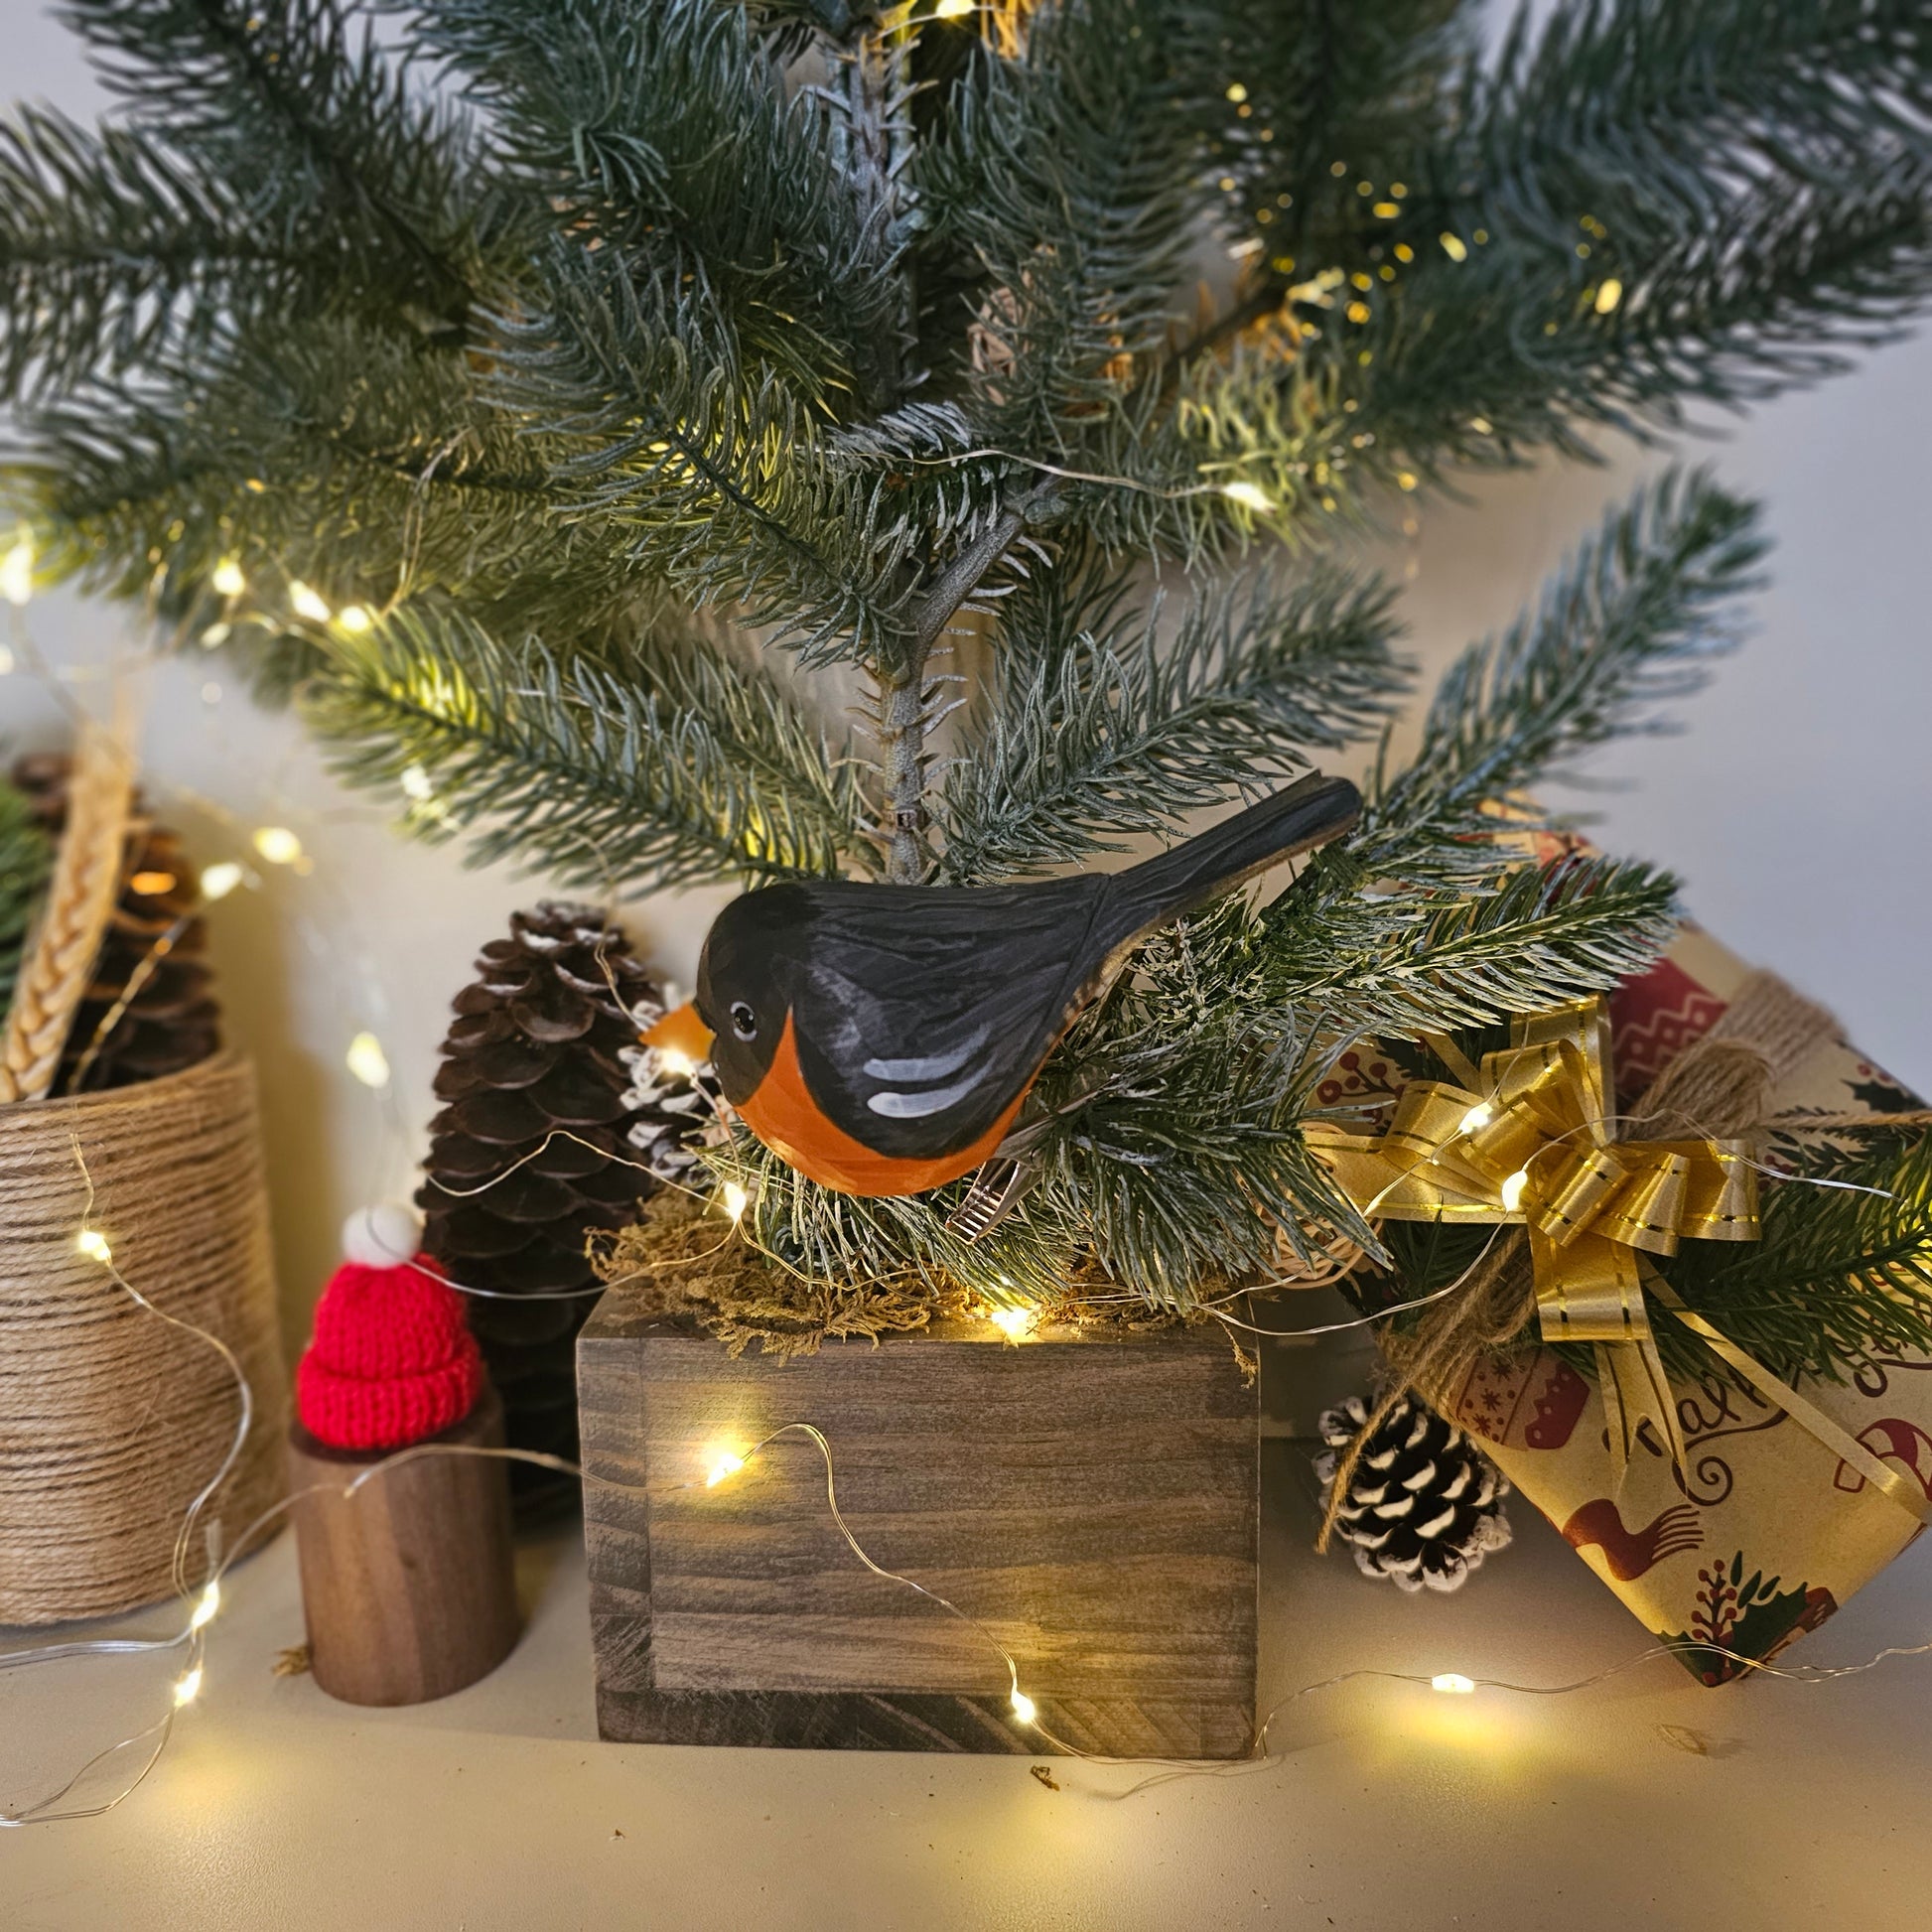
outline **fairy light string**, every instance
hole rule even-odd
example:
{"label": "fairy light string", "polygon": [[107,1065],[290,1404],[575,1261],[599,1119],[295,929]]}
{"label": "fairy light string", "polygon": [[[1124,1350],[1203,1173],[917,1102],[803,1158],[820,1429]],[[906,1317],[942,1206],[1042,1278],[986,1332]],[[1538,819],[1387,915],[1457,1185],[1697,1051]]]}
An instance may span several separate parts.
{"label": "fairy light string", "polygon": [[[338,1486],[316,1483],[281,1499],[224,1544],[218,1519],[207,1525],[207,1564],[199,1587],[190,1583],[190,1552],[205,1515],[243,1451],[256,1412],[252,1384],[222,1337],[154,1304],[120,1271],[109,1235],[94,1225],[95,1183],[76,1138],[72,1150],[86,1192],[74,1243],[137,1307],[219,1354],[235,1383],[236,1429],[214,1472],[188,1503],[176,1538],[171,1571],[184,1613],[181,1627],[168,1636],[71,1639],[0,1651],[0,1673],[89,1659],[184,1652],[164,1709],[152,1723],[93,1753],[57,1789],[0,1819],[3,1828],[94,1818],[113,1810],[141,1787],[164,1755],[180,1716],[206,1689],[209,1632],[219,1619],[226,1576],[300,1499]],[[1284,1713],[1311,1697],[1372,1679],[1456,1697],[1485,1692],[1544,1699],[1582,1694],[1658,1659],[1686,1655],[1725,1660],[1741,1671],[1796,1684],[1832,1683],[1869,1671],[1892,1659],[1932,1655],[1932,1643],[1886,1646],[1863,1662],[1780,1666],[1702,1640],[1657,1643],[1583,1678],[1537,1685],[1506,1678],[1359,1667],[1306,1684],[1275,1703],[1257,1724],[1247,1758],[1224,1766],[1154,1756],[1119,1757],[1087,1750],[1053,1732],[1024,1682],[1020,1661],[981,1620],[929,1587],[879,1562],[862,1544],[839,1503],[832,1443],[818,1426],[803,1420],[782,1424],[741,1451],[719,1453],[685,1480],[646,1486],[649,1495],[723,1490],[751,1473],[769,1448],[788,1436],[803,1436],[823,1462],[826,1511],[855,1560],[882,1581],[915,1593],[974,1632],[1000,1666],[1013,1723],[1068,1756],[1099,1764],[1169,1766],[1174,1775],[1223,1774],[1267,1766],[1271,1731]],[[392,1470],[431,1455],[464,1455],[524,1462],[599,1483],[614,1481],[563,1457],[527,1449],[422,1443],[383,1457],[339,1487],[349,1499]],[[1254,1333],[1281,1338],[1316,1336],[1373,1324],[1453,1294],[1461,1278],[1442,1290],[1373,1314],[1293,1329],[1264,1329],[1215,1308],[1213,1318]],[[282,826],[261,826],[247,840],[264,863],[308,872],[299,836]],[[135,1771],[114,1794],[91,1804],[68,1801],[99,1766],[146,1746]],[[225,859],[201,871],[199,904],[206,905],[258,879],[244,864]],[[362,628],[369,620],[357,607],[333,613],[303,584],[290,585],[290,606],[308,621]],[[349,1044],[350,1068],[372,1089],[388,1085],[379,1039],[365,1032]],[[21,606],[31,581],[32,549],[23,538],[4,558],[7,600]],[[729,1217],[723,1240],[742,1238],[749,1196],[728,1181],[714,1197]],[[1026,1340],[1036,1320],[1030,1310],[1002,1310],[989,1318],[1010,1341]],[[1273,508],[1249,484],[1233,483],[1180,493],[1216,491],[1256,511]],[[233,600],[248,588],[238,565],[224,564],[215,573],[214,589]],[[557,1139],[582,1139],[559,1128],[534,1151],[465,1194],[485,1192]],[[152,974],[192,912],[163,934],[136,975]],[[1844,1188],[1854,1184],[1759,1168],[1772,1177]],[[127,1004],[125,999],[97,1030],[89,1051],[96,1051]],[[494,1293],[435,1274],[466,1296]],[[557,1293],[572,1298],[605,1292],[603,1286]],[[1230,1300],[1276,1284],[1264,1283],[1229,1292]],[[1473,1109],[1461,1132],[1476,1131],[1481,1109]],[[72,701],[45,669],[41,673],[67,704]],[[649,1172],[647,1164],[613,1156],[623,1165]],[[667,1072],[695,1072],[666,1061]]]}
{"label": "fairy light string", "polygon": [[[211,1572],[197,1590],[188,1584],[186,1556],[200,1518],[240,1453],[255,1411],[251,1385],[236,1356],[219,1337],[155,1306],[118,1269],[108,1239],[92,1226],[93,1183],[76,1141],[74,1155],[88,1188],[87,1205],[75,1242],[137,1306],[219,1352],[235,1381],[239,1414],[235,1436],[215,1473],[190,1503],[177,1538],[175,1576],[187,1616],[180,1631],[163,1638],[116,1637],[69,1640],[0,1652],[0,1672],[86,1658],[185,1649],[183,1668],[171,1686],[167,1708],[153,1723],[93,1754],[58,1788],[18,1811],[0,1814],[0,1828],[95,1818],[117,1807],[145,1782],[165,1751],[180,1714],[202,1694],[206,1679],[208,1631],[218,1619],[226,1575],[301,1497],[338,1487],[312,1483],[262,1512],[221,1550],[210,1533]],[[1041,1716],[1038,1702],[1026,1687],[1019,1659],[976,1617],[925,1585],[879,1562],[857,1538],[839,1503],[832,1444],[823,1431],[807,1421],[779,1425],[741,1451],[718,1452],[683,1481],[644,1486],[647,1496],[716,1490],[749,1473],[771,1447],[786,1436],[803,1435],[822,1459],[827,1510],[854,1559],[882,1580],[914,1592],[976,1633],[997,1660],[1006,1680],[1007,1703],[1015,1724],[1063,1754],[1093,1763],[1170,1767],[1174,1774],[1221,1775],[1278,1761],[1268,1750],[1271,1729],[1285,1711],[1312,1696],[1368,1679],[1411,1685],[1445,1695],[1471,1695],[1483,1691],[1542,1698],[1581,1694],[1657,1659],[1688,1654],[1725,1660],[1750,1673],[1799,1684],[1831,1683],[1873,1669],[1893,1658],[1932,1654],[1932,1643],[1886,1646],[1867,1660],[1851,1664],[1778,1666],[1709,1641],[1659,1643],[1584,1677],[1556,1684],[1530,1684],[1511,1679],[1360,1667],[1314,1681],[1277,1701],[1257,1725],[1246,1759],[1222,1765],[1156,1756],[1118,1756],[1091,1751],[1057,1734]],[[524,1462],[636,1492],[568,1459],[538,1451],[430,1442],[405,1448],[358,1472],[339,1488],[350,1499],[391,1470],[429,1456],[464,1455]],[[89,1805],[65,1802],[97,1766],[143,1744],[148,1748],[133,1776],[114,1795]]]}

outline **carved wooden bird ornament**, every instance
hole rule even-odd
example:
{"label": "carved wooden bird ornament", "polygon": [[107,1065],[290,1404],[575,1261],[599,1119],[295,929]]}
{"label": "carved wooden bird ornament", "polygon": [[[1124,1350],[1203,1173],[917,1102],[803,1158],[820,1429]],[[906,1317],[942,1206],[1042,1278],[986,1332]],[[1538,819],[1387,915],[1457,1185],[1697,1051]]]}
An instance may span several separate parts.
{"label": "carved wooden bird ornament", "polygon": [[[1347,831],[1359,815],[1360,796],[1349,781],[1313,774],[1163,854],[1115,875],[1082,874],[1022,885],[950,889],[830,881],[789,883],[748,892],[719,914],[702,949],[696,1000],[644,1035],[654,1043],[710,1052],[723,1093],[758,1138],[801,1173],[833,1190],[875,1196],[920,1193],[980,1167],[1002,1143],[1046,1057],[1087,1004],[1102,994],[1144,937],[1273,866]],[[692,1033],[692,1014],[713,1038]]]}

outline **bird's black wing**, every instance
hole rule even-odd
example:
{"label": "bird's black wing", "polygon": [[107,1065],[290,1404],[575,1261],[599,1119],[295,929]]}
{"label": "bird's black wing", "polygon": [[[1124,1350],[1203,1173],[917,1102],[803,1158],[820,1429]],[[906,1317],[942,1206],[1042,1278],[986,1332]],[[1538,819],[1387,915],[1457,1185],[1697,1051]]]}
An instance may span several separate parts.
{"label": "bird's black wing", "polygon": [[1357,788],[1346,779],[1312,773],[1155,857],[1109,878],[1097,933],[1105,957],[1112,962],[1152,931],[1232,891],[1257,874],[1322,844],[1353,827],[1363,804]]}
{"label": "bird's black wing", "polygon": [[1011,887],[954,889],[901,888],[836,881],[792,884],[780,889],[807,936],[789,960],[787,989],[801,1067],[813,1099],[852,1138],[889,1159],[937,1159],[970,1146],[996,1123],[1081,1009],[1103,989],[1140,938],[1273,864],[1336,835],[1356,820],[1360,797],[1347,781],[1313,775],[1122,875],[1083,875]]}
{"label": "bird's black wing", "polygon": [[934,1159],[966,1147],[989,1131],[1035,1070],[1081,1006],[1104,949],[1095,930],[1108,880],[1092,874],[1009,888],[929,889],[819,882],[801,888],[812,899],[811,943],[792,967],[790,997],[800,1063],[814,1100],[851,1137],[890,1159]]}

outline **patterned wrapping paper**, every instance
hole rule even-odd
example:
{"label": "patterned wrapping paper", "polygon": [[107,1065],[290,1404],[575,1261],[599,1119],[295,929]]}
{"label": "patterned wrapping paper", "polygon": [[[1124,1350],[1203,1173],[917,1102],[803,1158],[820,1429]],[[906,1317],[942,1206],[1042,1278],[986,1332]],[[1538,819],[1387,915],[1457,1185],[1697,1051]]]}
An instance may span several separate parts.
{"label": "patterned wrapping paper", "polygon": [[[1529,1346],[1505,1360],[1480,1363],[1440,1405],[1479,1439],[1515,1486],[1549,1519],[1648,1629],[1669,1642],[1714,1643],[1748,1657],[1766,1659],[1824,1621],[1918,1535],[1921,1524],[1775,1405],[1721,1375],[1672,1384],[1689,1456],[1681,1473],[1645,1435],[1619,1494],[1614,1489],[1600,1397],[1597,1388],[1547,1347]],[[1715,1025],[1750,969],[1703,930],[1688,925],[1656,968],[1621,988],[1611,1001],[1616,1085],[1622,1105],[1640,1095],[1672,1056]],[[1932,1498],[1932,1358],[1908,1354],[1877,1358],[1845,1384],[1806,1380],[1803,1392],[1843,1429]],[[1885,1112],[1923,1104],[1848,1045],[1834,1039],[1813,1052],[1772,1094],[1772,1111]],[[1339,1070],[1335,1101],[1401,1083],[1393,1068],[1367,1052]],[[1746,1669],[1712,1652],[1690,1650],[1684,1660],[1701,1681],[1715,1686]]]}

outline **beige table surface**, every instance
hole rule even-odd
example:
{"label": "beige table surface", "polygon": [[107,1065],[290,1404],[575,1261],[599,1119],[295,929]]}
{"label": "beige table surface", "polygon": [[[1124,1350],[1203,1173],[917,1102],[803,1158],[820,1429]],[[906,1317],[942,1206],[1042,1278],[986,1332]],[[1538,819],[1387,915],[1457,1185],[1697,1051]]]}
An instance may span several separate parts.
{"label": "beige table surface", "polygon": [[[206,1689],[150,1782],[107,1818],[0,1835],[0,1925],[7,1932],[563,1932],[567,1928],[1732,1928],[1932,1927],[1932,1658],[1901,1659],[1833,1686],[1759,1683],[1707,1693],[1666,1659],[1565,1700],[1442,1695],[1375,1681],[1315,1694],[1276,1720],[1274,1763],[1184,1776],[1054,1760],[1055,1791],[1036,1783],[1026,1760],[609,1746],[594,1737],[581,1554],[564,1538],[524,1553],[532,1623],[514,1656],[484,1683],[441,1704],[382,1714],[344,1707],[270,1665],[303,1631],[287,1539],[234,1574],[210,1651]],[[1265,1445],[1264,1697],[1356,1665],[1507,1675],[1544,1683],[1594,1672],[1643,1648],[1645,1636],[1541,1520],[1517,1503],[1518,1543],[1455,1597],[1413,1600],[1310,1555],[1311,1491],[1303,1444]],[[162,1695],[169,1671],[146,1660],[0,1678],[0,1804],[16,1805],[79,1745],[111,1742],[116,1722]],[[1838,1662],[1932,1638],[1932,1543],[1913,1549],[1797,1654]],[[1694,1729],[1708,1755],[1673,1744],[1664,1725]]]}

